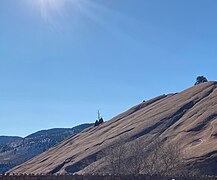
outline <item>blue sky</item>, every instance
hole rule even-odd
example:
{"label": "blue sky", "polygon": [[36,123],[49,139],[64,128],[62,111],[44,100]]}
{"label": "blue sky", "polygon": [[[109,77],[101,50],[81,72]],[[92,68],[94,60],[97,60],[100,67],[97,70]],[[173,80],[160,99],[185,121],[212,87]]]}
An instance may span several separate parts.
{"label": "blue sky", "polygon": [[202,0],[90,0],[42,0],[42,4],[36,2],[40,0],[1,0],[0,5],[0,117],[1,126],[0,135],[17,135],[24,136],[38,130],[56,127],[70,127],[87,122],[94,122],[97,116],[97,109],[101,110],[103,117],[107,120],[144,100],[166,93],[178,92],[193,85],[197,76],[202,75],[206,76],[208,80],[216,80],[217,54],[217,10],[217,0],[206,1]]}

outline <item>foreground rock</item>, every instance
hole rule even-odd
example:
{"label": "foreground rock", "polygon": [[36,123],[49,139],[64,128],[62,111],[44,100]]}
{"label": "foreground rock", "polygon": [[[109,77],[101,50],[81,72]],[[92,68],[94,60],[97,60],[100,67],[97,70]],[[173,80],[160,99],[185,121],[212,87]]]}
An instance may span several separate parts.
{"label": "foreground rock", "polygon": [[209,174],[217,174],[216,166],[217,168],[217,82],[208,82],[197,85],[179,93],[160,96],[135,106],[123,113],[97,127],[91,127],[76,135],[66,140],[38,156],[27,162],[10,170],[9,173],[83,173],[88,171],[88,166],[83,162],[90,160],[96,160],[95,158],[100,151],[121,138],[127,143],[134,141],[138,138],[142,139],[144,143],[148,144],[155,139],[160,137],[166,143],[178,143],[181,147],[182,152],[185,153],[188,162],[200,168]]}

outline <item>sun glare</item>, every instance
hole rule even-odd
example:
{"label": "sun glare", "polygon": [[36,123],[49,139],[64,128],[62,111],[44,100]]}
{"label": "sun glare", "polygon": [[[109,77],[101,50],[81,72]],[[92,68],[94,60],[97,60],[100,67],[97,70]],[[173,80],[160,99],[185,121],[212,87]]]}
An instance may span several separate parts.
{"label": "sun glare", "polygon": [[42,18],[45,21],[52,25],[56,26],[56,25],[61,18],[67,17],[67,13],[73,14],[74,21],[80,17],[86,17],[91,20],[102,25],[106,25],[106,22],[100,18],[102,16],[97,16],[97,14],[102,15],[113,13],[108,9],[92,0],[24,0],[29,3],[29,5],[35,9],[37,14],[39,14]]}
{"label": "sun glare", "polygon": [[75,7],[79,4],[80,0],[25,0],[28,4],[36,10],[45,21],[54,21],[53,17],[54,18],[57,15],[62,15],[64,12],[64,8],[67,7],[67,4],[73,4],[73,7]]}
{"label": "sun glare", "polygon": [[54,13],[59,13],[63,7],[65,0],[33,0],[34,5],[40,12],[43,17],[44,18],[48,19],[50,15],[50,13],[56,12]]}
{"label": "sun glare", "polygon": [[35,0],[35,1],[38,5],[40,8],[44,8],[57,9],[59,8],[64,4],[65,0]]}

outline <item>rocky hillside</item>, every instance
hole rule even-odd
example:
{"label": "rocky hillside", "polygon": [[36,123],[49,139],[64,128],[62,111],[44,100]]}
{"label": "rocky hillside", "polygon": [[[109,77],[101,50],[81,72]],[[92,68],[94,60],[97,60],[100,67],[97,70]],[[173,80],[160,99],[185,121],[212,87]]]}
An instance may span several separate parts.
{"label": "rocky hillside", "polygon": [[10,170],[9,173],[83,173],[84,169],[88,170],[88,164],[84,164],[85,160],[93,159],[103,149],[105,149],[114,142],[120,139],[125,139],[126,144],[134,141],[139,138],[146,144],[160,137],[163,143],[169,143],[173,142],[179,144],[183,153],[186,155],[186,161],[199,167],[207,173],[217,174],[217,160],[217,82],[207,82],[192,87],[179,93],[163,95],[137,105],[97,127],[91,127],[76,135],[66,140],[54,147],[25,163]]}
{"label": "rocky hillside", "polygon": [[70,136],[72,136],[82,131],[86,128],[87,128],[93,125],[91,124],[84,124],[71,128],[59,128],[39,131],[28,136],[24,138],[16,137],[0,137],[0,142],[2,143],[0,147],[0,174],[10,169],[15,166],[20,164],[24,162],[45,151],[59,143]]}
{"label": "rocky hillside", "polygon": [[21,137],[13,136],[0,136],[0,146],[3,146],[9,143],[17,140],[21,140],[22,138]]}

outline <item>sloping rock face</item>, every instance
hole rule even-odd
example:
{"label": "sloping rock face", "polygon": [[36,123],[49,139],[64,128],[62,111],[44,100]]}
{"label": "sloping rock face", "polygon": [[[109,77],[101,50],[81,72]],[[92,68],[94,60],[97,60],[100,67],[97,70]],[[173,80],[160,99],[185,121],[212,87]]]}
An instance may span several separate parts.
{"label": "sloping rock face", "polygon": [[75,136],[61,143],[29,161],[13,169],[8,173],[82,173],[83,165],[84,160],[93,160],[102,149],[121,138],[126,140],[126,142],[134,141],[138,138],[143,139],[144,143],[148,143],[159,137],[164,140],[164,143],[168,143],[172,142],[179,143],[183,151],[187,156],[189,161],[196,164],[206,171],[206,173],[213,173],[217,174],[217,82],[207,82],[192,87],[179,93],[160,96],[140,104],[106,122],[98,127],[92,127],[87,129]]}

